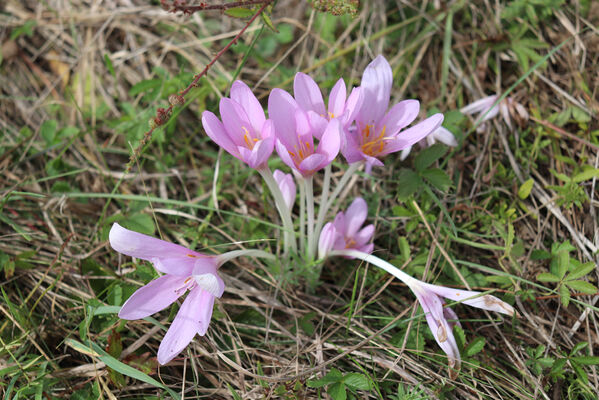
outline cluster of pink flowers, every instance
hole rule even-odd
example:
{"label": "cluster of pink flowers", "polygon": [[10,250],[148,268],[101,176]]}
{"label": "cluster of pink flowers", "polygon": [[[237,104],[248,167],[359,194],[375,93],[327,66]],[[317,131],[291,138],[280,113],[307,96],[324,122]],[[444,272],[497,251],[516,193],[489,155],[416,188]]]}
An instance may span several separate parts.
{"label": "cluster of pink flowers", "polygon": [[[513,308],[495,297],[477,292],[456,290],[428,284],[413,278],[386,261],[372,255],[375,228],[373,224],[364,225],[368,217],[368,205],[361,197],[356,198],[346,210],[338,213],[329,223],[324,223],[330,209],[351,176],[364,164],[368,173],[375,166],[382,166],[382,157],[392,153],[409,149],[417,142],[439,140],[451,145],[456,145],[454,136],[442,127],[443,114],[435,114],[411,126],[421,109],[417,100],[405,100],[389,107],[392,79],[391,67],[383,56],[379,56],[364,70],[361,86],[348,91],[344,80],[340,78],[330,93],[327,106],[316,82],[306,74],[298,73],[294,81],[294,96],[281,89],[273,89],[268,100],[268,119],[256,97],[245,83],[236,80],[231,87],[230,97],[219,100],[220,119],[210,111],[203,111],[202,124],[209,137],[229,153],[260,173],[272,194],[283,225],[284,242],[282,263],[287,263],[292,252],[307,263],[318,264],[332,256],[364,260],[390,273],[408,285],[420,302],[433,335],[447,355],[451,366],[459,367],[460,355],[451,327],[458,322],[455,313],[444,305],[443,298],[512,315]],[[130,256],[150,261],[164,275],[136,291],[122,307],[119,316],[125,319],[141,319],[165,308],[189,291],[158,350],[158,361],[162,364],[169,362],[186,347],[196,334],[205,335],[210,320],[215,298],[222,296],[226,286],[216,270],[225,262],[234,257],[247,255],[275,259],[274,255],[258,250],[235,251],[215,256],[205,255],[168,242],[127,230],[115,224],[110,233],[110,243],[115,250]],[[330,194],[331,164],[340,152],[350,166]],[[316,216],[313,176],[323,168],[325,172]],[[291,169],[291,174],[278,170],[271,172],[268,162],[275,149],[280,159]],[[299,213],[293,213],[299,186]]]}
{"label": "cluster of pink flowers", "polygon": [[392,70],[385,57],[379,56],[365,68],[360,87],[352,89],[348,97],[345,81],[340,78],[332,90],[326,108],[321,91],[315,81],[305,73],[297,73],[294,82],[294,96],[281,89],[273,89],[268,100],[269,119],[265,118],[264,112],[257,99],[246,84],[238,80],[232,85],[230,97],[221,99],[220,104],[221,121],[210,111],[203,111],[202,122],[208,136],[228,152],[255,169],[264,169],[268,159],[275,149],[281,160],[295,172],[303,177],[308,177],[330,164],[341,152],[349,164],[365,161],[368,167],[382,166],[381,158],[411,146],[435,131],[443,122],[443,114],[437,113],[405,130],[418,116],[420,108],[418,100],[406,100],[389,107],[392,84]]}

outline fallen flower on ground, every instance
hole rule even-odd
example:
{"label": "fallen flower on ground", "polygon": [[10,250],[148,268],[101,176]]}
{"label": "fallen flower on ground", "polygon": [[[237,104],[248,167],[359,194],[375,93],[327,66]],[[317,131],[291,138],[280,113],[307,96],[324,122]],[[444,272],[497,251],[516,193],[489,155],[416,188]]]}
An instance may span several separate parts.
{"label": "fallen flower on ground", "polygon": [[492,95],[479,99],[459,110],[464,114],[473,115],[478,114],[475,124],[478,124],[477,131],[479,132],[484,130],[484,122],[489,120],[500,114],[510,129],[513,129],[512,120],[512,116],[518,120],[525,121],[529,119],[529,114],[525,107],[508,96],[495,105],[500,96],[498,95]]}
{"label": "fallen flower on ground", "polygon": [[516,313],[512,306],[494,296],[474,291],[455,289],[425,283],[405,273],[390,263],[372,255],[361,252],[357,250],[350,249],[348,250],[337,250],[329,252],[330,256],[354,257],[370,263],[384,270],[399,279],[409,287],[416,296],[423,310],[430,329],[441,349],[447,354],[449,367],[454,370],[459,370],[461,362],[459,350],[452,330],[454,325],[459,324],[457,316],[453,310],[445,306],[444,298],[457,302],[463,303],[471,306],[512,316]]}

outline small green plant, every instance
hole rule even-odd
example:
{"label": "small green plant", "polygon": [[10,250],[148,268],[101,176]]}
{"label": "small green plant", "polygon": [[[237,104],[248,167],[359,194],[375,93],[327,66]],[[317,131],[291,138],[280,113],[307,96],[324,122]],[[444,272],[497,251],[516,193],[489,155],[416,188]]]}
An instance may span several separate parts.
{"label": "small green plant", "polygon": [[546,283],[556,283],[556,289],[558,290],[562,304],[567,307],[570,301],[572,291],[588,294],[592,294],[597,293],[598,289],[592,284],[582,279],[595,269],[594,262],[582,263],[570,257],[570,253],[576,249],[568,241],[561,243],[554,243],[550,253],[543,251],[537,251],[533,254],[533,258],[538,259],[550,259],[550,272],[544,272],[537,275],[537,280]]}
{"label": "small green plant", "polygon": [[339,370],[332,368],[323,378],[316,380],[310,380],[306,383],[308,387],[316,388],[327,387],[326,392],[330,395],[333,400],[344,400],[348,398],[348,390],[353,393],[358,390],[366,391],[372,389],[372,382],[366,375],[359,373],[350,373],[343,375]]}

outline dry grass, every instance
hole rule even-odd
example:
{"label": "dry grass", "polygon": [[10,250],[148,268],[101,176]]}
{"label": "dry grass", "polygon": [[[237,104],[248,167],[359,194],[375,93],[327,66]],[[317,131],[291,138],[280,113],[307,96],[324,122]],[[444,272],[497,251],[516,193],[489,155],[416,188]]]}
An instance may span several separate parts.
{"label": "dry grass", "polygon": [[[414,196],[423,212],[397,200],[399,170],[407,164],[391,159],[372,176],[354,181],[343,196],[364,195],[377,228],[376,251],[380,257],[406,263],[408,270],[435,281],[486,290],[494,288],[517,308],[521,316],[510,321],[457,305],[468,341],[484,336],[485,349],[466,359],[459,377],[450,380],[445,359],[432,338],[408,288],[352,260],[328,261],[317,289],[308,292],[300,275],[289,275],[282,286],[275,271],[253,259],[227,264],[222,271],[227,285],[208,332],[172,363],[157,370],[152,360],[174,310],[156,315],[157,321],[120,321],[114,314],[88,315],[101,306],[119,305],[137,287],[152,279],[151,269],[112,252],[105,238],[112,220],[148,215],[162,238],[213,253],[240,247],[272,247],[270,227],[259,221],[278,221],[257,176],[214,147],[203,134],[198,116],[204,108],[214,109],[236,71],[263,99],[273,86],[288,88],[296,70],[308,71],[328,89],[340,74],[357,85],[363,69],[379,52],[388,56],[395,74],[393,98],[420,98],[425,111],[435,107],[446,113],[491,93],[503,92],[525,74],[506,32],[510,26],[531,24],[528,19],[501,20],[497,2],[477,2],[453,9],[453,29],[445,33],[449,4],[364,1],[358,16],[341,20],[315,12],[302,1],[278,1],[271,16],[283,34],[277,36],[253,24],[237,46],[218,61],[167,127],[156,133],[128,175],[122,172],[156,108],[166,104],[166,96],[184,87],[245,23],[214,12],[184,16],[164,13],[158,5],[136,0],[80,1],[51,0],[46,2],[8,0],[0,5],[0,131],[0,262],[4,263],[0,312],[0,390],[30,398],[65,398],[74,395],[107,398],[142,398],[167,392],[129,377],[122,386],[98,356],[72,344],[89,340],[105,348],[110,338],[122,337],[121,361],[146,363],[152,376],[188,398],[233,398],[233,390],[242,398],[317,398],[325,392],[305,386],[308,380],[321,377],[332,368],[366,374],[376,386],[370,392],[358,391],[358,398],[390,398],[400,384],[414,398],[579,398],[599,391],[599,379],[595,365],[582,366],[589,379],[585,385],[570,361],[554,376],[548,367],[537,371],[531,350],[543,345],[538,358],[565,358],[578,342],[591,344],[577,355],[598,355],[598,295],[573,294],[569,306],[562,305],[555,284],[538,282],[537,275],[550,269],[550,261],[537,259],[534,252],[570,240],[572,260],[596,263],[599,240],[596,178],[584,180],[567,190],[554,172],[573,176],[585,165],[599,167],[598,100],[599,8],[595,2],[587,10],[576,1],[553,12],[527,33],[549,46],[535,50],[542,56],[569,38],[568,42],[508,94],[527,108],[532,118],[515,123],[512,130],[499,118],[467,136],[469,122],[461,122],[463,142],[442,165],[455,183],[447,195],[436,191],[440,204],[423,192]],[[412,253],[401,259],[397,236],[407,237]],[[521,200],[517,191],[528,178],[535,181],[529,196]],[[58,128],[75,127],[78,132],[49,134],[53,120]],[[130,92],[137,84],[159,78],[163,83]],[[28,23],[32,32],[13,39],[10,35]],[[578,114],[562,120],[555,116],[573,106]],[[259,34],[254,52],[243,65],[245,51]],[[405,206],[412,215],[397,215],[395,206]],[[585,278],[597,285],[597,269]],[[577,194],[580,206],[567,199],[568,193]],[[461,282],[451,265],[466,277]],[[449,52],[442,50],[449,37]],[[485,276],[503,277],[491,282]]]}

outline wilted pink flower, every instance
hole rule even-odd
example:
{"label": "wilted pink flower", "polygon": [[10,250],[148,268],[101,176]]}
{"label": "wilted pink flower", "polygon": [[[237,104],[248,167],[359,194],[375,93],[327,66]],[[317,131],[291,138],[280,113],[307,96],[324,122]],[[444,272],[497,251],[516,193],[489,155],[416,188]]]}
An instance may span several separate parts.
{"label": "wilted pink flower", "polygon": [[240,81],[234,81],[230,92],[231,98],[221,98],[220,103],[220,111],[222,122],[211,111],[204,111],[202,115],[202,124],[209,137],[228,152],[253,168],[258,169],[264,168],[269,157],[273,152],[275,141],[273,124],[271,120],[266,120],[262,107],[248,86]]}
{"label": "wilted pink flower", "polygon": [[126,229],[115,223],[112,227],[108,238],[113,249],[123,254],[152,262],[156,269],[165,274],[137,290],[125,303],[118,314],[120,318],[131,320],[144,318],[169,306],[188,291],[189,292],[161,343],[158,352],[158,360],[160,364],[166,364],[182,351],[191,341],[197,333],[202,336],[206,333],[212,314],[215,297],[221,297],[224,291],[224,282],[217,273],[218,258],[190,250],[184,247]]}
{"label": "wilted pink flower", "polygon": [[[437,142],[440,142],[448,146],[452,147],[456,147],[458,144],[456,139],[453,133],[447,129],[440,125],[435,131],[419,141],[418,143],[423,147],[427,146],[431,146]],[[406,159],[411,152],[412,146],[408,146],[408,147],[402,150],[400,154],[400,160],[402,161]]]}
{"label": "wilted pink flower", "polygon": [[455,289],[429,284],[414,278],[388,262],[373,255],[350,249],[348,250],[333,250],[330,255],[336,255],[357,258],[370,263],[388,272],[406,284],[416,296],[423,310],[430,329],[438,344],[447,355],[450,367],[459,369],[461,361],[458,345],[453,334],[453,326],[459,323],[456,313],[445,305],[444,298],[479,308],[514,316],[515,311],[512,306],[494,296],[474,291]]}
{"label": "wilted pink flower", "polygon": [[314,130],[310,124],[308,114],[301,108],[293,97],[284,90],[276,88],[272,90],[268,102],[269,117],[273,121],[277,138],[276,145],[277,152],[282,161],[298,173],[305,177],[311,176],[316,172],[332,162],[338,153],[340,146],[340,137],[342,130],[340,122],[336,119],[329,121],[317,146],[314,142]]}
{"label": "wilted pink flower", "polygon": [[341,126],[346,130],[354,120],[356,112],[358,111],[361,104],[360,88],[354,88],[346,100],[346,86],[344,80],[340,78],[331,91],[328,103],[328,108],[326,109],[321,91],[316,83],[309,75],[300,72],[296,74],[294,81],[294,97],[298,104],[307,112],[315,137],[320,139],[327,126],[328,122],[334,118],[339,119]]}
{"label": "wilted pink flower", "polygon": [[369,243],[372,239],[374,232],[374,225],[370,224],[362,228],[368,213],[367,204],[362,198],[358,197],[352,203],[345,212],[339,212],[332,223],[330,222],[325,225],[322,230],[319,239],[319,258],[323,259],[330,250],[337,250],[354,249],[366,253],[371,253],[374,248],[373,243]]}
{"label": "wilted pink flower", "polygon": [[382,166],[381,158],[388,154],[399,151],[421,140],[439,127],[443,120],[443,114],[436,114],[417,124],[407,129],[402,131],[407,126],[414,121],[419,112],[419,102],[415,100],[405,100],[398,103],[388,110],[392,80],[392,72],[390,66],[384,57],[380,55],[368,65],[363,74],[361,86],[362,104],[356,116],[356,129],[350,130],[342,151],[348,163],[354,163],[362,160],[366,161],[368,171],[373,165]]}
{"label": "wilted pink flower", "polygon": [[423,309],[429,327],[438,344],[447,355],[450,367],[459,369],[461,360],[458,347],[453,332],[453,326],[456,325],[460,326],[457,315],[451,308],[444,306],[444,298],[454,301],[463,303],[478,308],[510,315],[514,315],[514,310],[512,306],[491,295],[484,295],[479,292],[455,289],[429,284],[412,278],[414,281],[407,283],[416,296]]}
{"label": "wilted pink flower", "polygon": [[484,129],[482,123],[493,118],[499,114],[500,114],[510,129],[512,129],[512,114],[518,119],[526,121],[530,117],[525,107],[519,103],[515,102],[512,98],[507,97],[500,101],[498,105],[493,106],[498,99],[500,95],[492,95],[480,99],[460,109],[461,113],[471,115],[478,114],[476,122],[481,124],[477,130],[480,131]]}
{"label": "wilted pink flower", "polygon": [[275,180],[281,191],[283,198],[288,209],[291,210],[293,206],[295,200],[296,194],[296,186],[292,174],[287,174],[277,169],[273,174]]}

